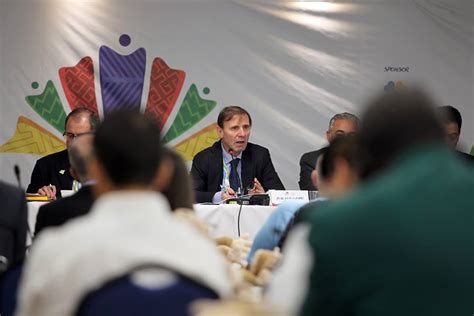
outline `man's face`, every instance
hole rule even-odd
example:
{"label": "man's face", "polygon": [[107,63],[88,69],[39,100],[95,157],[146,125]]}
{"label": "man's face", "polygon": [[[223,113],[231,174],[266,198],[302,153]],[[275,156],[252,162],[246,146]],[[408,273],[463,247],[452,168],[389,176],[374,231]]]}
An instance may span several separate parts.
{"label": "man's face", "polygon": [[251,131],[251,126],[249,121],[249,117],[245,114],[240,115],[235,115],[229,120],[224,122],[222,129],[218,126],[217,130],[218,134],[222,141],[224,147],[226,151],[232,150],[234,155],[238,155],[246,148]]}
{"label": "man's face", "polygon": [[331,128],[326,132],[326,136],[329,143],[337,137],[341,136],[352,135],[356,133],[357,129],[355,124],[352,120],[342,119],[337,119],[339,120],[335,120]]}
{"label": "man's face", "polygon": [[446,133],[446,140],[449,145],[454,148],[455,148],[459,140],[460,135],[458,123],[451,122],[449,123],[445,123],[444,125]]}
{"label": "man's face", "polygon": [[89,122],[89,118],[87,114],[81,114],[70,117],[66,125],[65,138],[66,142],[66,146],[69,147],[75,139],[76,137],[90,132],[91,127]]}

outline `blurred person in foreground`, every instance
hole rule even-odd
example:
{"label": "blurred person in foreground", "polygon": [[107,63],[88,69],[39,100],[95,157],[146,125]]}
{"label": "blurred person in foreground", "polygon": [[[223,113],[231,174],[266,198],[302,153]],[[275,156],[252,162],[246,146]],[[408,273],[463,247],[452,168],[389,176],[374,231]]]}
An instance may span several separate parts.
{"label": "blurred person in foreground", "polygon": [[472,197],[474,193],[474,172],[444,145],[444,129],[436,114],[432,100],[421,90],[408,90],[383,93],[370,102],[362,119],[360,142],[362,156],[360,174],[366,181],[348,197],[322,207],[316,212],[306,213],[307,226],[298,227],[289,238],[295,238],[292,243],[296,252],[302,254],[300,272],[309,279],[308,291],[300,315],[469,315],[474,309],[472,294],[474,290],[474,217],[472,207]]}
{"label": "blurred person in foreground", "polygon": [[194,193],[192,185],[192,179],[189,173],[185,162],[179,153],[173,149],[168,147],[164,147],[163,158],[163,163],[167,163],[169,166],[162,166],[163,172],[167,171],[168,175],[161,177],[162,181],[155,184],[157,189],[162,192],[164,196],[168,199],[169,204],[172,211],[179,210],[187,210],[192,211],[194,202]]}
{"label": "blurred person in foreground", "polygon": [[447,105],[436,108],[437,112],[444,126],[446,134],[446,140],[449,145],[463,158],[470,163],[474,163],[474,156],[457,150],[456,149],[461,133],[462,122],[462,118],[461,114],[458,109],[450,105]]}
{"label": "blurred person in foreground", "polygon": [[72,219],[82,215],[87,214],[90,210],[94,201],[93,188],[95,182],[90,175],[89,166],[92,159],[93,151],[93,140],[94,136],[91,134],[79,136],[68,148],[69,161],[71,165],[70,169],[70,173],[75,180],[79,181],[82,185],[78,192],[72,195],[46,204],[40,207],[37,216],[35,228],[35,238],[44,228],[55,226],[59,226]]}
{"label": "blurred person in foreground", "polygon": [[[356,115],[346,112],[335,114],[330,120],[328,129],[326,132],[326,139],[329,144],[338,137],[357,134],[360,124],[359,119]],[[300,164],[300,171],[299,186],[300,190],[306,190],[315,191],[319,189],[312,179],[312,174],[315,169],[318,158],[326,150],[327,146],[317,150],[305,153],[301,156],[299,164]]]}
{"label": "blurred person in foreground", "polygon": [[0,181],[0,203],[2,204],[0,208],[0,275],[9,268],[22,262],[25,256],[26,249],[27,225],[27,207],[24,193],[21,189]]}
{"label": "blurred person in foreground", "polygon": [[358,178],[357,164],[357,141],[354,135],[341,136],[332,141],[325,149],[323,154],[319,156],[316,167],[313,171],[311,176],[313,184],[319,188],[319,197],[314,201],[307,203],[296,201],[290,201],[282,203],[270,216],[258,232],[252,244],[252,247],[247,259],[250,263],[258,249],[265,249],[272,250],[277,246],[281,247],[287,234],[295,222],[296,217],[299,217],[302,210],[311,209],[323,204],[325,201],[339,198],[349,192],[357,182]]}
{"label": "blurred person in foreground", "polygon": [[149,265],[160,265],[168,267],[206,286],[221,297],[229,295],[231,291],[224,260],[212,242],[192,227],[173,217],[168,203],[163,195],[155,191],[156,177],[160,177],[160,167],[163,150],[160,139],[160,129],[152,118],[132,112],[114,112],[107,117],[98,129],[94,141],[94,157],[91,163],[91,175],[97,181],[94,190],[98,197],[90,213],[60,227],[45,230],[36,241],[25,267],[24,276],[20,285],[19,316],[73,315],[87,293],[100,287],[112,279],[122,276],[138,266]]}

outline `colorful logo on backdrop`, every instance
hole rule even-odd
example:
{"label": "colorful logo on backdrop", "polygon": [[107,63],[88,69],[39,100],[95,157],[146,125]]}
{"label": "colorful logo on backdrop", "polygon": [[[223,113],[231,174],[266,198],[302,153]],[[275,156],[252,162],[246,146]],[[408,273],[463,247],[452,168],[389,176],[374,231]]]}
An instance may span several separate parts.
{"label": "colorful logo on backdrop", "polygon": [[[129,55],[121,55],[108,46],[101,46],[99,52],[99,83],[97,92],[94,72],[96,66],[90,56],[83,57],[74,67],[61,67],[58,72],[62,90],[67,100],[62,100],[52,79],[41,85],[36,81],[30,85],[35,90],[43,86],[43,91],[39,94],[26,96],[25,100],[33,110],[39,114],[43,120],[37,122],[24,116],[19,117],[12,137],[0,146],[0,153],[24,153],[44,156],[65,149],[65,140],[57,135],[63,135],[66,112],[84,106],[98,114],[97,93],[101,93],[102,101],[101,107],[104,118],[114,110],[125,109],[140,111],[143,91],[147,58],[145,48],[139,48]],[[185,139],[174,145],[186,160],[191,160],[196,153],[209,146],[218,139],[215,124],[204,126],[197,132],[191,135],[186,135],[191,128],[199,124],[216,106],[216,102],[202,97],[196,84],[192,82],[186,92],[182,91],[186,76],[186,71],[170,68],[162,58],[156,56],[152,62],[145,112],[153,116],[161,127],[165,126],[173,110],[178,105],[177,113],[169,127],[163,133],[163,142],[169,144],[175,143],[177,138],[184,135]],[[119,37],[120,46],[127,47],[131,42],[130,36],[124,34]],[[52,133],[44,128],[44,123],[52,126],[59,133]],[[180,105],[175,104],[181,93],[185,93]],[[206,95],[210,93],[210,89],[204,86],[202,93]]]}

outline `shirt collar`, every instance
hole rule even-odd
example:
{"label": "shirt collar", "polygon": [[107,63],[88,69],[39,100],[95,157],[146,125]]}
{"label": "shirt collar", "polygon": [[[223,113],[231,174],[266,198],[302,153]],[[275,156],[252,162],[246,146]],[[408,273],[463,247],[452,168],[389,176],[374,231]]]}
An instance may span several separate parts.
{"label": "shirt collar", "polygon": [[[227,164],[231,162],[233,158],[224,148],[223,144],[221,141],[221,146],[223,157],[224,162]],[[242,152],[240,152],[239,155],[233,157],[235,158],[233,159],[237,158],[241,159],[242,157]]]}

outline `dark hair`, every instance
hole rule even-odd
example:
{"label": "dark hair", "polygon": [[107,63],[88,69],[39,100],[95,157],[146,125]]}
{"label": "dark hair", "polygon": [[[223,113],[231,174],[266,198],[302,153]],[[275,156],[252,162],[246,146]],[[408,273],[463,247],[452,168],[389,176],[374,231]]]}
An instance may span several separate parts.
{"label": "dark hair", "polygon": [[321,160],[319,167],[320,168],[319,173],[322,179],[326,179],[330,178],[333,174],[335,170],[335,165],[336,159],[341,158],[348,162],[348,163],[352,169],[357,170],[357,164],[358,160],[357,157],[359,148],[358,147],[357,139],[355,135],[349,135],[345,136],[341,136],[334,139],[325,150],[322,155]]}
{"label": "dark hair", "polygon": [[413,147],[428,143],[443,143],[444,131],[442,126],[436,115],[434,108],[434,103],[429,96],[419,89],[403,89],[383,93],[372,100],[369,104],[362,118],[362,125],[359,135],[361,155],[360,177],[365,178],[387,167],[400,154]]}
{"label": "dark hair", "polygon": [[160,129],[155,120],[147,115],[129,111],[118,110],[109,114],[98,128],[94,140],[94,150],[98,160],[100,161],[107,174],[113,183],[120,186],[130,184],[147,185],[151,184],[159,165],[162,154],[162,146],[160,136]]}
{"label": "dark hair", "polygon": [[224,128],[224,122],[231,120],[233,116],[238,115],[247,115],[249,119],[249,123],[251,127],[252,123],[252,120],[250,114],[244,109],[238,106],[227,106],[221,110],[218,116],[217,123],[220,128]]}
{"label": "dark hair", "polygon": [[329,129],[330,131],[333,125],[336,120],[349,120],[353,122],[356,127],[356,130],[358,130],[360,125],[360,121],[358,117],[355,115],[351,113],[345,112],[341,113],[339,113],[335,115],[330,119],[328,131]]}
{"label": "dark hair", "polygon": [[65,120],[65,124],[64,127],[66,131],[67,121],[72,117],[77,116],[83,113],[87,113],[89,116],[90,132],[95,132],[96,131],[100,121],[98,115],[93,111],[85,107],[78,107],[71,111],[67,116]]}
{"label": "dark hair", "polygon": [[447,106],[441,106],[436,109],[438,115],[440,120],[444,123],[446,124],[451,123],[456,123],[458,126],[458,133],[460,133],[462,125],[462,118],[460,112],[454,107],[450,105],[445,105]]}
{"label": "dark hair", "polygon": [[[81,144],[81,149],[79,146],[77,141],[72,144],[68,149],[68,155],[71,167],[75,170],[78,176],[80,181],[84,181],[87,175],[87,171],[88,163],[92,155],[92,138],[89,144]],[[84,135],[79,137],[78,140],[84,137],[94,137],[90,135]]]}
{"label": "dark hair", "polygon": [[171,148],[165,147],[164,146],[163,159],[169,158],[173,162],[174,168],[172,179],[167,188],[165,188],[162,192],[168,200],[172,211],[176,209],[181,208],[193,209],[194,199],[194,193],[192,184],[192,180],[185,163],[181,155]]}

